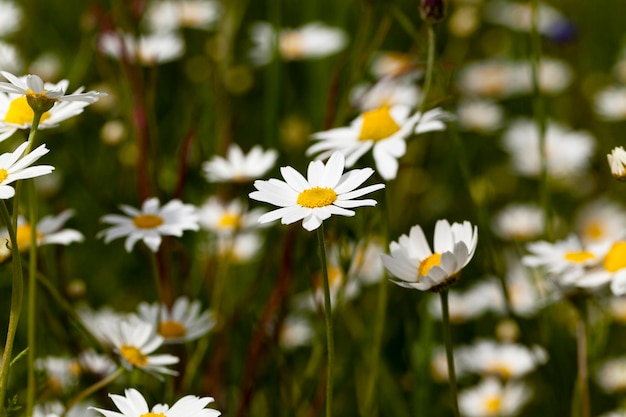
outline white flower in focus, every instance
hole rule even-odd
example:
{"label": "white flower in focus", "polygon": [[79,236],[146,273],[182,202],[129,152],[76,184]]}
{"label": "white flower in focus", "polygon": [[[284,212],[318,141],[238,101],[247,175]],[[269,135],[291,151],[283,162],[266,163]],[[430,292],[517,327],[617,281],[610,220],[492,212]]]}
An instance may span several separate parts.
{"label": "white flower in focus", "polygon": [[54,170],[54,166],[46,165],[29,166],[49,152],[44,143],[23,157],[23,155],[29,143],[25,142],[16,148],[14,152],[4,153],[0,155],[0,199],[7,199],[12,198],[15,194],[15,190],[10,184],[18,180],[33,178],[48,174]]}
{"label": "white flower in focus", "polygon": [[421,96],[420,90],[414,82],[415,76],[394,77],[388,77],[380,79],[373,85],[365,83],[355,86],[351,92],[351,104],[363,112],[373,110],[386,106],[392,107],[398,105],[413,108],[418,104]]}
{"label": "white flower in focus", "polygon": [[22,9],[12,1],[0,1],[0,37],[4,37],[13,33],[17,31],[20,27],[21,22],[23,15]]}
{"label": "white flower in focus", "polygon": [[594,97],[594,111],[603,119],[609,121],[618,121],[626,119],[626,87],[622,86],[611,86],[599,91]]}
{"label": "white flower in focus", "polygon": [[165,343],[181,343],[196,339],[202,336],[208,332],[215,326],[216,322],[213,313],[208,310],[201,312],[201,307],[200,302],[196,300],[191,302],[185,297],[178,297],[170,309],[164,304],[160,306],[156,303],[150,304],[143,302],[138,306],[138,316],[144,321],[151,324],[158,329],[159,335],[163,337]]}
{"label": "white flower in focus", "polygon": [[144,201],[140,210],[123,204],[119,207],[126,215],[109,214],[102,217],[101,222],[112,224],[109,228],[98,232],[97,237],[104,237],[105,244],[120,237],[126,237],[125,246],[126,251],[130,252],[138,240],[143,240],[151,251],[157,252],[162,240],[162,236],[171,236],[182,237],[184,230],[199,230],[197,210],[193,205],[182,203],[179,199],[172,200],[161,207],[158,198],[151,198]]}
{"label": "white flower in focus", "polygon": [[622,146],[620,146],[613,149],[607,156],[608,161],[613,177],[621,181],[626,181],[626,152]]}
{"label": "white flower in focus", "polygon": [[254,64],[260,66],[269,63],[273,56],[273,46],[277,41],[277,51],[282,58],[288,60],[300,60],[321,58],[332,55],[344,49],[348,42],[348,36],[343,29],[328,26],[320,22],[311,22],[299,28],[283,28],[277,32],[268,22],[256,22],[251,26],[250,35],[254,46],[249,55]]}
{"label": "white flower in focus", "polygon": [[409,107],[399,105],[392,107],[385,106],[365,112],[352,121],[350,126],[331,129],[313,134],[312,138],[319,141],[307,149],[307,155],[318,154],[316,158],[320,160],[327,159],[335,150],[340,152],[346,157],[346,166],[351,167],[366,153],[371,149],[376,165],[376,169],[383,179],[390,180],[396,177],[399,165],[398,160],[406,153],[406,144],[405,139],[413,133],[419,134],[431,131],[438,131],[446,129],[443,121],[449,120],[449,114],[438,108],[430,110],[423,115],[419,112],[412,114]]}
{"label": "white flower in focus", "polygon": [[167,32],[179,29],[183,27],[202,29],[211,29],[217,22],[222,14],[221,3],[211,0],[194,0],[172,1],[163,0],[149,3],[145,16],[147,25],[151,31],[162,32]]}
{"label": "white flower in focus", "polygon": [[273,167],[278,157],[278,152],[272,149],[265,151],[258,145],[252,147],[248,153],[244,154],[241,148],[235,144],[231,144],[228,149],[226,158],[218,156],[214,156],[211,160],[203,163],[202,168],[208,182],[247,182],[258,178],[263,175]]}
{"label": "white flower in focus", "polygon": [[531,396],[531,390],[524,382],[509,382],[504,384],[495,378],[486,378],[476,386],[461,391],[458,398],[460,411],[462,415],[469,417],[505,417],[517,415],[522,407],[527,403]]}
{"label": "white flower in focus", "polygon": [[615,358],[604,360],[599,367],[595,374],[595,380],[602,390],[607,393],[614,393],[626,391],[626,357],[619,357]]}
{"label": "white flower in focus", "polygon": [[69,81],[63,80],[56,84],[48,83],[44,83],[39,76],[30,74],[22,77],[18,77],[6,71],[0,71],[0,72],[10,83],[0,82],[0,90],[7,93],[39,98],[47,98],[58,102],[69,101],[82,101],[91,104],[106,94],[95,91],[83,92],[83,87],[81,87],[71,94],[66,94],[67,87],[69,86]]}
{"label": "white flower in focus", "polygon": [[457,113],[459,125],[464,129],[481,133],[491,133],[498,129],[502,126],[504,116],[502,107],[494,102],[489,100],[463,100],[458,104]]}
{"label": "white flower in focus", "polygon": [[398,241],[390,243],[390,255],[382,254],[382,261],[387,270],[399,279],[395,283],[401,286],[426,291],[438,292],[447,288],[458,280],[461,271],[473,257],[477,244],[477,227],[468,222],[450,224],[447,220],[438,220],[435,225],[434,238],[434,254],[427,242],[422,229],[418,224],[410,229],[409,235],[401,235]]}
{"label": "white flower in focus", "polygon": [[204,408],[215,400],[211,397],[199,397],[191,395],[184,396],[171,406],[164,404],[157,404],[150,409],[145,399],[141,393],[135,389],[131,388],[125,390],[125,396],[112,394],[108,394],[120,412],[107,410],[94,407],[89,408],[97,411],[107,417],[213,417],[217,417],[222,414],[218,410]]}
{"label": "white flower in focus", "polygon": [[540,365],[544,364],[547,360],[547,354],[545,350],[539,346],[535,346],[531,348],[518,344],[510,343],[500,343],[489,340],[480,340],[469,346],[460,346],[455,350],[456,362],[458,365],[459,375],[467,373],[479,374],[485,376],[495,376],[505,380],[520,378],[535,370]]}
{"label": "white flower in focus", "polygon": [[164,339],[156,333],[154,328],[151,324],[131,316],[129,320],[102,323],[102,328],[100,329],[112,345],[114,350],[121,358],[125,367],[129,369],[138,368],[150,373],[159,373],[173,375],[178,373],[173,370],[166,367],[172,365],[179,362],[179,357],[167,354],[150,355],[154,352],[163,344]]}
{"label": "white flower in focus", "polygon": [[286,181],[275,179],[255,181],[254,185],[257,190],[248,195],[251,199],[279,206],[281,208],[268,212],[259,218],[259,223],[266,223],[281,219],[282,224],[289,224],[302,220],[303,227],[309,231],[317,229],[324,221],[333,215],[354,216],[355,212],[351,208],[376,205],[376,201],[372,199],[359,200],[355,199],[371,192],[384,188],[385,184],[377,184],[358,189],[374,172],[372,168],[356,169],[344,173],[345,162],[344,157],[340,152],[334,152],[326,164],[320,161],[313,161],[308,164],[307,179],[293,168],[288,166],[281,168],[281,174]]}
{"label": "white flower in focus", "polygon": [[[546,158],[548,174],[553,178],[565,180],[582,176],[585,170],[589,167],[595,144],[595,138],[585,131],[573,131],[560,124],[549,121],[545,135]],[[527,119],[519,119],[512,122],[503,137],[503,146],[510,155],[513,168],[517,173],[523,176],[538,177],[541,171],[541,158],[538,127],[534,121]]]}
{"label": "white flower in focus", "polygon": [[[36,230],[37,245],[42,245],[53,244],[68,245],[75,242],[82,242],[85,238],[79,231],[72,229],[62,229],[63,226],[74,214],[73,210],[68,209],[56,216],[49,215],[44,217],[37,223]],[[18,216],[18,226],[16,232],[19,251],[25,251],[30,247],[32,228],[31,224],[22,216]],[[8,244],[6,245],[0,245],[0,261],[4,260],[11,256],[11,252]],[[0,230],[0,242],[9,242],[8,229],[4,228]]]}
{"label": "white flower in focus", "polygon": [[258,208],[248,211],[242,201],[235,199],[228,202],[224,202],[219,198],[214,196],[207,199],[198,209],[199,221],[200,226],[204,229],[217,234],[226,235],[232,235],[238,232],[257,228],[260,226],[258,220],[266,211]]}
{"label": "white flower in focus", "polygon": [[128,33],[110,31],[100,34],[98,38],[98,49],[104,54],[118,60],[125,60],[131,62],[137,62],[142,65],[147,66],[151,66],[176,60],[180,58],[184,54],[185,48],[184,40],[181,35],[173,32],[155,33],[147,35],[143,35],[137,38]]}
{"label": "white flower in focus", "polygon": [[535,205],[529,204],[518,204],[511,204],[502,209],[494,218],[492,224],[492,228],[498,237],[504,240],[519,241],[524,241],[531,240],[538,237],[543,231],[544,227],[544,214],[541,208]]}

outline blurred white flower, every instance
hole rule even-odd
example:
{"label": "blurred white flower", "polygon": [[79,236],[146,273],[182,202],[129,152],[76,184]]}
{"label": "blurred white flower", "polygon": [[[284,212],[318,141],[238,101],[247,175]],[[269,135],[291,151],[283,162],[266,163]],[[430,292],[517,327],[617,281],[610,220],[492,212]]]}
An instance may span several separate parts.
{"label": "blurred white flower", "polygon": [[360,84],[354,87],[350,94],[352,106],[357,108],[363,112],[386,106],[392,107],[398,105],[414,108],[419,103],[420,97],[420,89],[415,83],[414,76],[403,76],[401,77],[388,77],[382,78],[372,85],[368,83]]}
{"label": "blurred white flower", "polygon": [[[14,45],[7,43],[0,39],[0,67],[10,72],[16,72],[21,70],[23,64],[22,59],[18,50]],[[0,10],[2,7],[0,5]],[[1,9],[0,13],[2,13]],[[0,20],[2,19],[0,16]]]}
{"label": "blurred white flower", "polygon": [[595,113],[603,119],[609,121],[618,121],[626,119],[626,86],[610,86],[599,91],[594,97],[594,107]]}
{"label": "blurred white flower", "polygon": [[376,53],[375,54],[371,63],[370,70],[372,74],[376,79],[391,78],[406,75],[416,76],[421,75],[422,71],[418,71],[417,63],[414,55],[409,53],[405,53],[394,51],[381,51]]}
{"label": "blurred white flower", "polygon": [[200,29],[212,29],[218,21],[222,14],[222,10],[221,3],[211,0],[186,0],[178,1],[159,0],[150,2],[144,16],[147,25],[150,31],[155,32],[170,32],[185,27]]}
{"label": "blurred white flower", "polygon": [[219,156],[215,156],[202,164],[202,168],[207,181],[212,182],[248,182],[256,179],[262,176],[273,168],[278,156],[278,152],[272,149],[265,151],[258,145],[253,146],[247,154],[244,154],[241,148],[236,144],[231,144],[228,149],[226,158]]}
{"label": "blurred white flower", "polygon": [[606,198],[599,198],[586,204],[579,209],[576,216],[575,224],[577,233],[584,245],[590,247],[594,246],[605,247],[609,246],[614,242],[622,238],[626,237],[626,212],[622,206],[617,203]]}
{"label": "blurred white flower", "polygon": [[527,241],[537,238],[544,231],[544,214],[542,209],[538,206],[533,204],[511,203],[499,211],[494,217],[492,223],[492,228],[495,234],[503,240],[514,241]]}
{"label": "blurred white flower", "polygon": [[109,31],[100,34],[98,38],[98,48],[100,52],[115,59],[122,60],[126,60],[130,62],[137,62],[142,65],[151,66],[176,60],[180,58],[184,54],[185,48],[184,40],[181,35],[174,32],[160,32],[146,35],[142,35],[137,38],[128,33]]}
{"label": "blurred white flower", "polygon": [[595,379],[600,388],[607,393],[626,392],[626,357],[615,357],[617,358],[606,359],[601,362],[595,374]]}
{"label": "blurred white flower", "polygon": [[13,33],[19,30],[23,16],[23,11],[18,5],[11,1],[0,1],[0,37],[4,37]]}
{"label": "blurred white flower", "polygon": [[[561,124],[549,121],[545,134],[546,160],[548,174],[554,178],[572,182],[572,178],[579,178],[584,175],[585,170],[589,167],[595,146],[595,138],[586,131],[574,131]],[[510,154],[512,167],[520,176],[538,177],[541,171],[541,157],[538,127],[533,120],[520,118],[513,121],[506,130],[503,137],[503,147]]]}
{"label": "blurred white flower", "polygon": [[615,147],[607,157],[611,172],[614,178],[622,181],[626,180],[626,152],[622,146],[618,146],[620,147]]}
{"label": "blurred white flower", "polygon": [[523,406],[527,403],[531,396],[531,390],[525,383],[513,381],[505,383],[500,382],[497,378],[485,378],[478,385],[461,391],[458,398],[460,411],[462,415],[469,417],[507,417],[517,415]]}
{"label": "blurred white flower", "polygon": [[199,223],[202,228],[216,234],[225,235],[232,235],[241,231],[259,228],[264,225],[259,224],[258,219],[267,211],[259,208],[248,210],[245,204],[240,199],[234,199],[227,202],[215,196],[211,196],[198,208]]}
{"label": "blurred white flower", "polygon": [[459,102],[457,109],[458,122],[461,128],[482,133],[491,133],[498,129],[502,126],[504,116],[504,112],[501,106],[490,100],[466,100]]}
{"label": "blurred white flower", "polygon": [[[532,7],[530,3],[523,3],[503,0],[489,1],[485,5],[485,17],[486,21],[504,26],[514,30],[521,31],[530,32],[532,25]],[[539,32],[551,38],[558,40],[564,31],[571,29],[571,25],[562,13],[553,7],[543,2],[538,2],[538,28]]]}
{"label": "blurred white flower", "polygon": [[35,368],[39,371],[44,372],[47,377],[47,385],[59,393],[67,392],[77,385],[81,371],[80,365],[76,358],[53,356],[50,356],[36,359]]}
{"label": "blurred white flower", "polygon": [[[463,291],[449,290],[449,318],[451,323],[461,323],[473,320],[490,311],[501,308],[504,303],[501,285],[491,278],[490,280],[480,282]],[[438,296],[434,296],[429,299],[429,311],[434,318],[442,319],[442,313],[441,302]]]}
{"label": "blurred white flower", "polygon": [[279,332],[279,343],[281,347],[287,350],[291,350],[303,346],[309,345],[313,337],[314,333],[313,327],[310,321],[304,317],[292,314],[285,317]]}
{"label": "blurred white flower", "polygon": [[103,378],[111,374],[116,370],[117,366],[113,360],[108,356],[98,353],[91,349],[80,352],[78,357],[78,361],[81,367],[84,371],[95,375],[101,378]]}

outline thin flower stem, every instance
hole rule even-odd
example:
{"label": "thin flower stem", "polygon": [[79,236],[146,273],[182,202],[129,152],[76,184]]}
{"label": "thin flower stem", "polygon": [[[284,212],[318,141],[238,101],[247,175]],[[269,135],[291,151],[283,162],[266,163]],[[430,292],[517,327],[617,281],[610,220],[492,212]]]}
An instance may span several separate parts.
{"label": "thin flower stem", "polygon": [[546,117],[545,104],[541,94],[539,75],[541,54],[541,39],[538,27],[538,16],[539,0],[533,0],[531,4],[532,21],[531,30],[531,68],[533,91],[533,103],[534,117],[538,127],[540,162],[540,200],[544,213],[545,229],[546,237],[551,238],[553,233],[552,228],[551,216],[550,193],[548,174],[546,140],[547,121]]}
{"label": "thin flower stem", "polygon": [[4,200],[2,200],[0,206],[0,216],[8,231],[11,243],[12,261],[13,272],[12,273],[12,290],[9,320],[4,350],[0,364],[0,415],[4,415],[4,407],[6,395],[8,379],[11,361],[12,350],[22,305],[23,297],[23,279],[20,254],[17,244],[16,232]]}
{"label": "thin flower stem", "polygon": [[448,367],[448,376],[451,393],[451,401],[453,408],[454,414],[456,417],[460,417],[460,414],[458,406],[458,399],[456,377],[454,363],[453,344],[452,344],[449,315],[448,296],[448,290],[444,290],[440,292],[440,296],[442,309],[442,317],[443,335],[446,352],[447,363]]}
{"label": "thin flower stem", "polygon": [[29,223],[31,227],[29,253],[28,287],[27,296],[27,339],[28,343],[27,366],[27,386],[26,409],[26,415],[32,415],[34,405],[36,389],[35,362],[36,330],[35,320],[36,310],[36,298],[37,280],[36,276],[37,270],[37,210],[36,189],[34,181],[30,181],[29,186]]}
{"label": "thin flower stem", "polygon": [[428,43],[427,58],[427,65],[425,77],[424,85],[422,93],[422,97],[419,109],[419,111],[422,115],[426,109],[427,100],[429,95],[432,83],[434,68],[435,57],[436,43],[436,36],[434,28],[432,24],[427,24]]}
{"label": "thin flower stem", "polygon": [[120,366],[117,370],[101,380],[96,382],[81,392],[69,402],[63,413],[60,417],[65,417],[72,408],[81,401],[100,389],[108,385],[114,381],[125,372],[124,368]]}
{"label": "thin flower stem", "polygon": [[153,276],[155,288],[157,295],[158,308],[157,309],[157,322],[156,324],[157,328],[155,329],[158,333],[160,327],[161,319],[161,313],[163,302],[163,298],[161,280],[161,276],[160,272],[158,254],[150,250],[149,249],[150,255],[151,268]]}
{"label": "thin flower stem", "polygon": [[588,350],[587,346],[586,309],[583,308],[578,310],[576,326],[577,354],[577,361],[578,371],[577,375],[580,405],[580,417],[591,417],[590,406],[589,386],[588,379],[589,379],[588,372],[587,354]]}
{"label": "thin flower stem", "polygon": [[331,417],[332,413],[333,376],[334,342],[330,290],[324,238],[324,229],[323,224],[317,229],[318,245],[318,252],[322,269],[324,289],[324,308],[326,329],[327,349],[327,369],[326,392],[326,417]]}

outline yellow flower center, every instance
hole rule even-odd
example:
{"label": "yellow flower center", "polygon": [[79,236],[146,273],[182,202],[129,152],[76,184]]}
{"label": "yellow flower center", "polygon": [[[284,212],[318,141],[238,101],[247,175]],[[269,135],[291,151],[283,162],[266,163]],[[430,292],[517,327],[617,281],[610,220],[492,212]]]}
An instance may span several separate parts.
{"label": "yellow flower center", "polygon": [[429,256],[420,262],[418,269],[418,282],[420,277],[427,275],[432,267],[440,265],[441,258],[441,254],[436,253]]}
{"label": "yellow flower center", "polygon": [[127,345],[122,345],[120,349],[120,353],[122,357],[126,359],[128,362],[134,366],[143,366],[147,365],[148,361],[148,357],[144,354],[137,348],[133,346]]}
{"label": "yellow flower center", "polygon": [[595,258],[594,254],[588,251],[575,251],[571,252],[567,252],[564,256],[564,259],[571,262],[576,263],[582,263]]}
{"label": "yellow flower center", "polygon": [[3,168],[0,168],[0,183],[4,182],[8,177],[8,175],[9,175],[7,170]]}
{"label": "yellow flower center", "polygon": [[141,414],[139,417],[166,417],[165,414],[161,413],[148,412],[148,413]]}
{"label": "yellow flower center", "polygon": [[490,413],[490,415],[496,415],[501,411],[502,401],[501,397],[497,396],[490,396],[485,399],[485,403],[484,404],[486,411]]}
{"label": "yellow flower center", "polygon": [[285,34],[280,37],[279,48],[282,54],[285,58],[292,59],[297,59],[303,56],[304,52],[302,38],[299,33],[295,32],[290,32]]}
{"label": "yellow flower center", "polygon": [[621,269],[626,267],[626,241],[621,241],[614,244],[606,255],[603,262],[604,268],[608,271],[613,273]]}
{"label": "yellow flower center", "polygon": [[297,204],[301,206],[309,208],[313,208],[324,207],[332,204],[336,199],[337,195],[333,189],[326,187],[315,187],[302,191],[299,195],[297,199]]}
{"label": "yellow flower center", "polygon": [[508,379],[512,377],[513,373],[512,369],[506,363],[502,362],[495,362],[489,365],[487,370],[489,373],[497,375],[505,379]]}
{"label": "yellow flower center", "polygon": [[596,221],[592,221],[585,229],[585,233],[588,237],[589,238],[595,240],[601,239],[605,234],[601,222]]}
{"label": "yellow flower center", "polygon": [[160,216],[152,214],[142,214],[134,217],[133,219],[133,223],[137,228],[142,229],[152,229],[157,227],[163,224],[163,220]]}
{"label": "yellow flower center", "polygon": [[400,127],[391,116],[389,106],[384,106],[374,110],[368,111],[362,114],[363,119],[361,128],[358,139],[362,141],[369,140],[377,141],[388,138],[390,136],[400,130]]}
{"label": "yellow flower center", "polygon": [[[19,250],[23,250],[28,248],[30,246],[32,229],[30,224],[26,223],[18,226],[16,235],[17,239],[17,242]],[[41,239],[42,235],[40,232],[36,232],[37,234],[37,240]]]}
{"label": "yellow flower center", "polygon": [[[21,125],[32,123],[34,115],[33,110],[28,103],[26,96],[21,96],[11,101],[3,122]],[[44,112],[40,120],[42,122],[50,118],[50,114],[48,112]]]}
{"label": "yellow flower center", "polygon": [[163,337],[167,339],[182,338],[186,333],[186,329],[184,325],[176,321],[171,320],[167,321],[160,322],[159,330],[159,334]]}
{"label": "yellow flower center", "polygon": [[238,228],[240,224],[240,216],[236,214],[231,213],[227,213],[222,216],[219,221],[219,226],[225,228]]}

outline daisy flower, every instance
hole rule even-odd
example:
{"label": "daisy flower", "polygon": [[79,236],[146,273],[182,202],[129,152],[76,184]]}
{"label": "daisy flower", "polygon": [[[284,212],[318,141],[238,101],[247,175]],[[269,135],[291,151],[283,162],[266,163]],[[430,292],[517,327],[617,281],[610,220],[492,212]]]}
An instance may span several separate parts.
{"label": "daisy flower", "polygon": [[18,180],[37,177],[51,173],[54,169],[53,166],[47,165],[29,166],[49,152],[44,143],[26,155],[23,155],[29,143],[25,141],[12,152],[0,154],[0,199],[7,199],[12,198],[15,194],[15,190],[10,184]]}
{"label": "daisy flower", "polygon": [[396,177],[398,169],[398,159],[406,153],[406,138],[413,133],[419,134],[431,131],[444,130],[446,125],[442,122],[449,119],[449,114],[438,108],[430,110],[423,115],[418,112],[411,115],[410,107],[399,105],[391,107],[385,106],[362,113],[347,127],[342,127],[312,134],[312,138],[319,141],[311,146],[307,151],[307,155],[318,154],[317,159],[325,160],[335,151],[341,152],[346,157],[346,166],[351,167],[366,153],[371,149],[377,170],[384,180],[390,180]]}
{"label": "daisy flower", "polygon": [[394,51],[378,51],[373,58],[370,67],[370,71],[376,79],[381,79],[389,77],[395,77],[407,74],[416,74],[418,67],[414,54],[405,53]]}
{"label": "daisy flower", "polygon": [[622,146],[620,146],[613,149],[607,156],[608,161],[613,177],[621,181],[626,180],[626,168],[625,170],[626,162],[626,152]]}
{"label": "daisy flower", "polygon": [[308,166],[307,179],[290,166],[281,167],[281,173],[286,182],[276,179],[254,181],[254,185],[257,190],[248,195],[251,199],[279,206],[280,208],[262,215],[259,219],[259,223],[267,223],[280,218],[283,224],[290,224],[303,219],[302,226],[309,231],[315,230],[327,219],[332,215],[354,216],[356,212],[348,209],[363,206],[376,206],[376,201],[372,199],[358,200],[354,199],[383,188],[385,184],[377,184],[358,189],[374,172],[372,168],[356,169],[344,173],[345,161],[343,154],[335,152],[330,157],[326,164],[320,161],[311,161]]}
{"label": "daisy flower", "polygon": [[476,386],[464,390],[459,393],[459,407],[462,415],[470,417],[505,417],[517,415],[521,409],[528,401],[531,395],[531,390],[527,385],[521,382],[509,382],[504,384],[495,378],[486,378]]}
{"label": "daisy flower", "polygon": [[[37,245],[55,244],[68,245],[75,242],[82,242],[85,238],[79,231],[72,229],[62,229],[63,226],[74,214],[73,210],[66,210],[56,216],[49,215],[42,218],[36,225]],[[18,247],[20,251],[26,250],[30,247],[32,225],[23,217],[18,215],[18,225],[16,233],[17,237]],[[7,245],[0,245],[0,261],[4,260],[11,256],[11,252]],[[9,237],[7,230],[4,228],[0,230],[0,241],[7,241]]]}
{"label": "daisy flower", "polygon": [[54,390],[60,392],[66,392],[68,391],[77,385],[81,372],[80,364],[75,358],[63,357],[50,356],[43,358],[38,358],[35,362],[35,369],[44,373],[47,377],[46,383]]}
{"label": "daisy flower", "polygon": [[166,32],[180,29],[182,27],[187,27],[199,29],[208,29],[212,28],[221,16],[222,12],[220,2],[209,0],[188,0],[186,1],[157,1],[149,4],[145,14],[146,22],[151,31]]}
{"label": "daisy flower", "polygon": [[491,133],[500,128],[503,122],[504,112],[501,106],[490,100],[478,100],[463,100],[458,104],[457,113],[459,125],[464,129],[481,133]]}
{"label": "daisy flower", "polygon": [[82,113],[85,107],[107,94],[94,91],[83,92],[83,87],[78,88],[73,94],[65,94],[69,83],[66,79],[56,83],[45,83],[36,75],[29,75],[18,77],[4,70],[0,72],[10,83],[0,82],[0,141],[8,138],[19,129],[30,129],[34,115],[31,105],[33,100],[49,109],[42,114],[39,125],[40,129],[52,128],[57,126],[60,122]]}
{"label": "daisy flower", "polygon": [[[498,0],[489,2],[486,6],[485,11],[485,18],[488,22],[501,25],[517,31],[530,32],[532,25],[532,9],[530,4],[514,2],[510,1]],[[541,2],[538,5],[538,28],[539,32],[551,39],[559,40],[569,33],[573,31],[572,25],[559,11],[545,3]]]}
{"label": "daisy flower", "polygon": [[229,262],[240,264],[246,263],[254,259],[260,253],[264,243],[264,239],[257,233],[251,232],[242,232],[232,236],[218,235],[216,246],[214,252],[221,258],[227,258]]}
{"label": "daisy flower", "polygon": [[78,361],[83,371],[103,378],[113,373],[117,368],[117,366],[113,360],[108,356],[98,353],[93,348],[80,352],[78,357]]}
{"label": "daisy flower", "polygon": [[610,283],[610,289],[614,295],[619,296],[626,294],[626,240],[618,240],[613,243],[603,255],[600,262],[587,270],[582,278],[578,280],[577,285],[585,288],[595,288]]}
{"label": "daisy flower", "polygon": [[125,390],[125,395],[108,394],[120,412],[91,407],[89,408],[95,410],[107,417],[132,417],[151,416],[174,417],[217,417],[222,414],[218,410],[204,408],[215,400],[211,397],[199,397],[191,395],[184,396],[171,406],[164,404],[157,404],[150,409],[145,399],[141,393],[135,389],[131,388]]}
{"label": "daisy flower", "polygon": [[607,359],[602,362],[595,374],[595,380],[603,391],[607,393],[614,393],[626,391],[626,357],[617,357],[615,358]]}
{"label": "daisy flower", "polygon": [[314,332],[312,323],[304,317],[294,314],[286,316],[281,325],[278,337],[278,341],[281,347],[287,350],[292,350],[298,347],[309,345],[313,338]]}
{"label": "daisy flower", "polygon": [[492,229],[501,239],[513,241],[527,241],[536,238],[543,232],[544,226],[544,212],[539,206],[531,204],[514,203],[503,208],[494,218],[492,224]]}
{"label": "daisy flower", "polygon": [[241,148],[235,144],[231,144],[228,149],[226,158],[217,156],[208,161],[203,163],[202,168],[207,181],[212,182],[247,182],[257,178],[263,175],[273,167],[278,157],[278,152],[274,150],[263,151],[261,147],[257,145],[252,147],[248,154],[244,154]]}
{"label": "daisy flower", "polygon": [[151,251],[157,252],[162,240],[162,236],[182,236],[184,230],[199,230],[198,217],[195,206],[188,204],[183,204],[180,200],[174,199],[161,207],[158,198],[151,198],[144,201],[140,210],[126,205],[121,205],[120,208],[126,215],[109,214],[102,217],[101,221],[114,225],[98,233],[97,237],[104,237],[105,244],[120,237],[126,237],[125,248],[129,253],[138,240],[143,240]]}
{"label": "daisy flower", "polygon": [[426,291],[438,292],[444,290],[458,280],[461,271],[473,257],[477,244],[477,227],[472,225],[467,221],[451,224],[446,220],[438,220],[435,226],[434,237],[434,253],[432,252],[421,227],[418,225],[411,227],[409,235],[401,235],[398,242],[390,242],[390,255],[382,254],[382,261],[387,270],[399,279],[395,283],[401,286]]}
{"label": "daisy flower", "polygon": [[356,86],[350,93],[352,105],[363,112],[373,110],[385,106],[390,106],[401,105],[413,108],[418,104],[421,97],[420,89],[415,84],[413,75],[398,77],[386,77],[379,80],[373,85],[365,83]]}
{"label": "daisy flower", "polygon": [[[494,280],[490,280],[476,284],[462,292],[450,290],[448,295],[449,299],[449,318],[452,323],[463,323],[474,319],[504,304],[501,285]],[[429,301],[428,307],[431,315],[440,320],[442,317],[442,308],[439,297],[432,297]]]}
{"label": "daisy flower", "polygon": [[140,36],[136,38],[129,33],[109,31],[99,35],[98,40],[98,48],[101,53],[118,60],[128,60],[131,62],[137,62],[142,65],[149,66],[172,61],[180,58],[184,54],[185,48],[184,40],[181,35],[173,32],[161,32]]}
{"label": "daisy flower", "polygon": [[15,32],[19,29],[21,22],[23,13],[21,8],[11,1],[0,1],[0,37],[4,37],[11,34]]}
{"label": "daisy flower", "polygon": [[575,225],[582,242],[587,246],[592,246],[605,247],[608,243],[609,247],[613,242],[617,241],[626,236],[626,212],[622,206],[606,198],[599,198],[587,204],[580,209],[576,216],[576,220]]}
{"label": "daisy flower", "polygon": [[603,89],[594,96],[594,109],[596,114],[605,121],[618,121],[626,119],[626,87],[622,86],[613,86]]}
{"label": "daisy flower", "polygon": [[176,375],[177,372],[165,366],[179,363],[179,358],[170,354],[150,355],[155,351],[163,344],[164,339],[154,331],[154,327],[149,323],[143,321],[135,317],[131,316],[128,320],[103,323],[101,330],[113,347],[114,351],[120,356],[124,365],[127,369],[138,368],[151,373],[158,373]]}
{"label": "daisy flower", "polygon": [[522,345],[511,343],[499,343],[489,340],[480,340],[470,346],[464,346],[460,347],[456,350],[457,362],[459,365],[459,374],[464,373],[475,373],[487,376],[496,376],[502,379],[512,379],[519,378],[528,374],[547,361],[547,354],[543,348],[536,346],[529,348]]}
{"label": "daisy flower", "polygon": [[138,307],[138,314],[141,319],[151,324],[158,329],[158,333],[164,338],[164,343],[180,343],[196,339],[204,335],[214,327],[216,322],[213,313],[209,311],[200,312],[201,307],[199,301],[190,302],[188,298],[184,297],[178,297],[170,309],[165,305],[159,306],[158,303],[150,304],[143,302]]}
{"label": "daisy flower", "polygon": [[223,201],[217,197],[214,196],[207,199],[203,205],[198,208],[199,222],[200,226],[204,229],[219,235],[232,235],[241,230],[247,230],[259,227],[258,218],[266,212],[262,209],[255,209],[248,211],[242,201],[235,199],[228,202]]}

